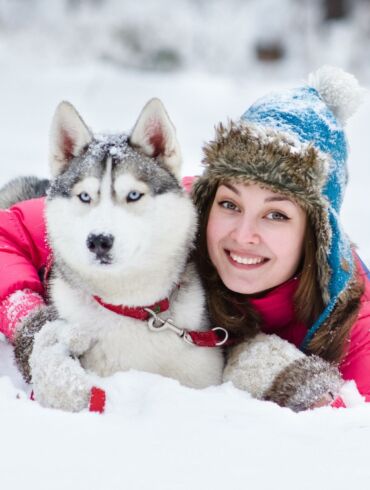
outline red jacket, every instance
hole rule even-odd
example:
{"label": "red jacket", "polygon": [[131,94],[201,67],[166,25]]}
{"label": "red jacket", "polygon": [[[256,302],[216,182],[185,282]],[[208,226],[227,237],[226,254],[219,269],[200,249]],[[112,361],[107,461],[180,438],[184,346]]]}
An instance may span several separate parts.
{"label": "red jacket", "polygon": [[[44,290],[41,278],[47,265],[50,251],[46,241],[46,233],[44,217],[44,197],[20,203],[9,210],[0,210],[0,331],[10,338],[12,332],[8,329],[9,305],[7,300],[14,292],[25,289],[43,296]],[[361,273],[365,282],[365,291],[362,297],[360,310],[357,320],[351,329],[349,347],[346,355],[339,367],[344,379],[356,381],[359,390],[370,402],[370,280],[362,269]],[[264,321],[263,330],[267,333],[273,333],[299,347],[307,331],[307,327],[296,320],[293,308],[293,296],[299,281],[293,279],[277,287],[262,298],[251,299],[253,305],[260,313]]]}

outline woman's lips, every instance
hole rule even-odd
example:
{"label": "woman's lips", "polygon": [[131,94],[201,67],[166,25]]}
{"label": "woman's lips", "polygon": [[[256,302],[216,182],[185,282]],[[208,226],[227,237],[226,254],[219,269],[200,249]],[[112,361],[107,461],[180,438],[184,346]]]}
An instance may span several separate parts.
{"label": "woman's lips", "polygon": [[261,266],[265,264],[269,259],[265,257],[240,254],[236,253],[226,250],[226,254],[231,264],[237,267],[248,268],[248,269],[252,268],[256,268]]}

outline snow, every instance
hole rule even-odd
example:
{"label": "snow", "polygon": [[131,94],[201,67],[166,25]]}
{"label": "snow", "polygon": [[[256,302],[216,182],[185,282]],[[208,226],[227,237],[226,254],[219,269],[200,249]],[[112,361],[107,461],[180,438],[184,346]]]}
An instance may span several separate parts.
{"label": "snow", "polygon": [[[41,408],[37,403],[16,395],[23,392],[13,384],[17,377],[14,372],[9,372],[11,379],[5,376],[0,379],[1,445],[0,474],[2,488],[11,489],[31,488],[60,490],[68,487],[79,489],[144,489],[154,488],[177,489],[226,488],[241,489],[247,486],[257,489],[283,488],[287,489],[334,488],[338,489],[366,487],[369,474],[367,450],[370,426],[368,406],[348,410],[322,408],[312,412],[297,414],[269,403],[258,402],[228,384],[203,390],[194,390],[180,386],[176,381],[145,373],[132,372],[116,374],[109,382],[109,400],[105,415],[86,413],[73,414]],[[6,353],[7,347],[1,344],[1,360]]]}
{"label": "snow", "polygon": [[[322,408],[298,414],[266,402],[257,401],[228,384],[203,390],[195,390],[180,386],[176,381],[145,373],[134,372],[120,373],[105,382],[108,399],[105,415],[86,413],[71,414],[43,408],[29,398],[29,387],[25,386],[13,365],[10,346],[0,340],[0,487],[7,490],[30,489],[44,490],[75,489],[81,490],[213,489],[293,490],[367,488],[370,475],[368,452],[370,436],[370,405],[346,409]],[[48,175],[47,157],[49,125],[56,106],[62,100],[70,100],[94,131],[127,131],[132,127],[146,101],[155,96],[162,99],[177,130],[184,158],[184,175],[200,173],[201,144],[213,136],[213,126],[219,121],[239,117],[252,102],[268,91],[300,85],[301,79],[279,80],[244,77],[234,78],[194,71],[162,74],[147,73],[116,69],[109,65],[90,61],[79,65],[41,63],[38,58],[11,54],[0,57],[0,121],[2,148],[1,185],[14,176],[26,174]],[[370,171],[367,145],[370,102],[366,99],[364,104],[348,122],[347,133],[351,148],[350,161],[350,179],[342,215],[345,230],[358,245],[362,258],[370,265],[370,207],[367,202]]]}

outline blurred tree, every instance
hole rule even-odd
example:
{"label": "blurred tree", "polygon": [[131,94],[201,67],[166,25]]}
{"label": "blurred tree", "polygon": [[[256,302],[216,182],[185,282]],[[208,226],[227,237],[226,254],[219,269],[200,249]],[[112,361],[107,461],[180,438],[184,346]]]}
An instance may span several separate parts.
{"label": "blurred tree", "polygon": [[254,43],[254,48],[256,57],[259,61],[266,62],[271,62],[280,61],[286,55],[286,29],[289,22],[291,2],[290,0],[281,0],[277,2],[274,0],[264,0],[263,2],[255,3],[254,7],[256,16],[260,27]]}
{"label": "blurred tree", "polygon": [[349,15],[350,9],[350,2],[347,0],[324,0],[323,3],[324,15],[324,19],[326,20],[341,19],[345,18]]}

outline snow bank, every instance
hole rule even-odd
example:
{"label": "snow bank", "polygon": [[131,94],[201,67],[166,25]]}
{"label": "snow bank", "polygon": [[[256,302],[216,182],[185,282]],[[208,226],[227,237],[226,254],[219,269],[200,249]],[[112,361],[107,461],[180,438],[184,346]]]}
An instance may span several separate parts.
{"label": "snow bank", "polygon": [[[370,406],[346,410],[325,408],[299,414],[278,407],[271,403],[257,401],[228,384],[203,390],[193,390],[179,385],[176,381],[158,376],[134,371],[117,374],[106,382],[108,397],[106,413],[102,415],[87,413],[71,414],[40,407],[37,403],[27,399],[23,390],[11,381],[16,374],[9,369],[8,376],[0,377],[0,432],[1,436],[0,463],[1,488],[9,490],[24,488],[46,489],[111,490],[179,489],[230,488],[234,490],[249,488],[254,490],[278,488],[291,489],[333,488],[338,489],[366,487],[370,473],[367,454],[370,426]],[[0,357],[9,356],[9,347],[0,344]]]}

